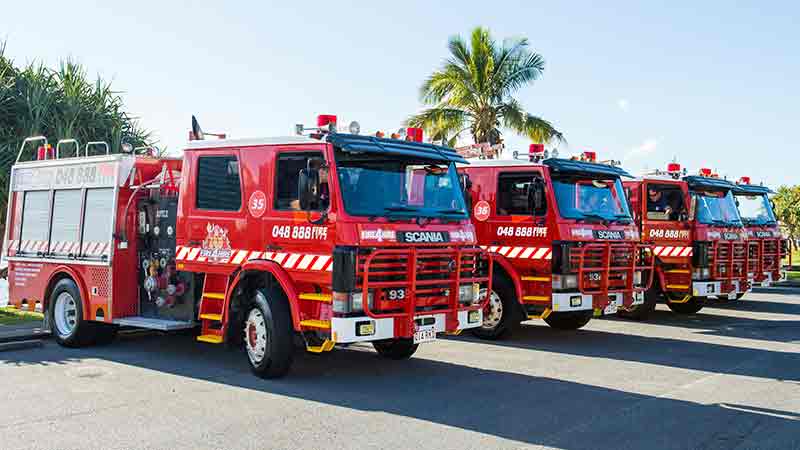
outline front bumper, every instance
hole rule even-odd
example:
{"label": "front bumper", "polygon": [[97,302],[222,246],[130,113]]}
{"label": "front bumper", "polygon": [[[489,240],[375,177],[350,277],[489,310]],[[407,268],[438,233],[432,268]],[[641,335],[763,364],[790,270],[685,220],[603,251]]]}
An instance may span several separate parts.
{"label": "front bumper", "polygon": [[[337,344],[343,344],[361,342],[368,342],[401,337],[395,333],[395,318],[373,318],[365,316],[357,317],[331,317],[331,338]],[[472,321],[469,320],[469,310],[458,311],[458,331],[480,327],[483,321],[483,310],[473,311]],[[441,313],[415,315],[415,321],[422,320],[429,322],[433,319],[432,327],[437,333],[444,333],[446,329],[446,313]],[[359,328],[371,322],[374,333],[367,335],[359,335]]]}
{"label": "front bumper", "polygon": [[750,291],[750,283],[739,280],[734,280],[730,282],[731,289],[727,290],[723,288],[723,283],[719,281],[694,281],[692,284],[692,296],[697,297],[711,297],[735,299],[738,294],[742,294]]}
{"label": "front bumper", "polygon": [[[644,292],[624,293],[610,293],[607,295],[598,295],[582,294],[579,292],[574,292],[566,293],[560,292],[552,294],[551,308],[553,312],[564,312],[593,311],[596,315],[615,314],[618,309],[633,306],[639,305],[644,303]],[[580,303],[576,300],[580,297]]]}

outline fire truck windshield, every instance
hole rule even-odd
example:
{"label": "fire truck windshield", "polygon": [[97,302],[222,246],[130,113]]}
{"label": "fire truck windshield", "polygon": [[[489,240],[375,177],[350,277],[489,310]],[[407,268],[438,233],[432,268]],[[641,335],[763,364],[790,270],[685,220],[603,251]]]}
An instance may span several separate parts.
{"label": "fire truck windshield", "polygon": [[721,226],[743,226],[731,191],[697,191],[692,193],[696,199],[696,217],[699,223]]}
{"label": "fire truck windshield", "polygon": [[554,178],[552,183],[559,211],[563,218],[589,221],[596,220],[606,222],[632,222],[623,186],[619,178],[588,179],[571,176]]}
{"label": "fire truck windshield", "polygon": [[738,210],[742,220],[746,224],[758,225],[775,224],[776,220],[770,201],[766,194],[736,194],[735,198],[738,203]]}
{"label": "fire truck windshield", "polygon": [[366,154],[351,154],[337,150],[336,159],[336,167],[343,203],[348,214],[360,216],[398,218],[440,218],[458,220],[467,219],[467,214],[465,204],[454,164],[447,165],[436,162],[393,156]]}

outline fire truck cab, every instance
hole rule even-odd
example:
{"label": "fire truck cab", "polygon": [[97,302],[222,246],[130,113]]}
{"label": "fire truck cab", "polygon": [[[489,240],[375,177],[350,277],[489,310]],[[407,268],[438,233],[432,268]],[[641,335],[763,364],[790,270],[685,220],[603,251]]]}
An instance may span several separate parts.
{"label": "fire truck cab", "polygon": [[254,372],[261,377],[283,376],[290,367],[295,343],[317,353],[331,350],[335,346],[369,341],[384,358],[403,359],[412,356],[419,343],[435,340],[440,333],[456,333],[482,324],[480,290],[490,287],[491,257],[477,246],[455,167],[465,160],[450,149],[420,142],[336,133],[335,116],[322,116],[310,135],[255,139],[205,139],[195,121],[182,160],[125,154],[67,157],[57,154],[17,163],[12,170],[5,258],[9,261],[10,301],[18,307],[45,310],[56,341],[70,347],[111,339],[119,326],[171,330],[199,327],[199,342],[241,345]]}
{"label": "fire truck cab", "polygon": [[593,316],[613,313],[640,303],[652,277],[652,258],[647,245],[640,244],[638,231],[629,212],[621,177],[630,175],[618,166],[595,162],[595,155],[587,151],[580,159],[547,158],[543,145],[533,144],[526,159],[473,161],[469,166],[461,167],[479,243],[494,256],[493,287],[484,314],[483,325],[473,331],[480,338],[493,339],[509,334],[525,319],[541,318],[552,327],[560,329],[576,329],[586,325]]}
{"label": "fire truck cab", "polygon": [[708,297],[734,299],[745,293],[749,288],[747,269],[746,235],[733,196],[735,185],[714,175],[710,169],[701,169],[698,175],[691,175],[677,163],[670,163],[666,171],[657,170],[641,178],[624,183],[631,202],[635,221],[641,232],[642,242],[652,243],[655,257],[655,280],[646,294],[645,303],[623,314],[634,319],[645,319],[662,299],[674,312],[690,314],[700,311]]}
{"label": "fire truck cab", "polygon": [[748,275],[752,285],[757,284],[766,288],[783,277],[781,262],[788,252],[788,240],[784,238],[778,223],[771,200],[769,196],[775,193],[766,186],[751,184],[751,177],[741,177],[737,182],[734,191],[734,196],[738,210],[747,233],[748,241]]}

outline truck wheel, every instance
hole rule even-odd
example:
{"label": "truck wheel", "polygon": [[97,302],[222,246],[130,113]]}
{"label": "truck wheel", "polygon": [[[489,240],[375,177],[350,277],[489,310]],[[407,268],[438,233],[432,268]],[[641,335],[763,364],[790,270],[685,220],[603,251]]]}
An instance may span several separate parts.
{"label": "truck wheel", "polygon": [[645,292],[644,302],[639,305],[633,306],[625,310],[620,309],[618,312],[618,316],[637,321],[646,321],[656,308],[656,306],[661,297],[661,292],[654,286],[650,286],[652,287]]}
{"label": "truck wheel", "polygon": [[592,311],[588,311],[584,312],[580,311],[581,312],[572,312],[552,313],[544,319],[545,321],[550,327],[561,330],[577,330],[588,324],[592,317]]}
{"label": "truck wheel", "polygon": [[245,317],[243,338],[247,355],[253,373],[262,378],[278,378],[286,375],[292,364],[294,350],[291,315],[288,300],[282,291],[274,289],[257,289],[252,300],[252,304]]}
{"label": "truck wheel", "polygon": [[79,347],[92,344],[95,338],[95,327],[83,318],[83,304],[78,286],[72,279],[66,278],[59,281],[55,286],[50,296],[49,302],[50,318],[53,336],[58,344],[67,347]]}
{"label": "truck wheel", "polygon": [[413,339],[392,339],[388,340],[376,341],[372,344],[379,355],[385,358],[395,360],[404,360],[410,358],[416,351],[419,345],[413,343]]}
{"label": "truck wheel", "polygon": [[474,329],[472,331],[475,336],[481,339],[492,340],[499,339],[510,335],[513,331],[519,327],[521,321],[518,313],[519,305],[513,285],[504,277],[494,277],[492,281],[492,291],[489,302],[484,310],[484,314],[482,326]]}
{"label": "truck wheel", "polygon": [[692,297],[690,300],[684,303],[667,302],[668,307],[675,313],[684,314],[692,314],[696,313],[702,309],[705,302],[701,298],[697,297]]}

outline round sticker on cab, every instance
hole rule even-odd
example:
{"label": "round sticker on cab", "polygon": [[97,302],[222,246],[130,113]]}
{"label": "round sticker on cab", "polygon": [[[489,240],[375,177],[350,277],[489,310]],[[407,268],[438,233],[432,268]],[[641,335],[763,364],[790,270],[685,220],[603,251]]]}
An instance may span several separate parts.
{"label": "round sticker on cab", "polygon": [[475,204],[473,212],[474,217],[478,221],[485,221],[489,218],[490,212],[490,204],[486,201],[480,201]]}
{"label": "round sticker on cab", "polygon": [[248,204],[248,209],[252,217],[256,218],[260,218],[264,214],[266,207],[266,198],[265,193],[259,190],[252,193],[249,199]]}

